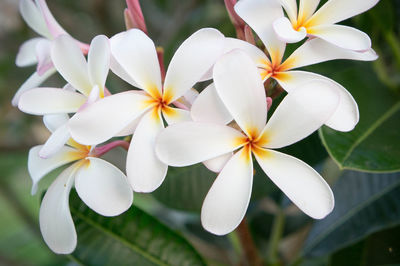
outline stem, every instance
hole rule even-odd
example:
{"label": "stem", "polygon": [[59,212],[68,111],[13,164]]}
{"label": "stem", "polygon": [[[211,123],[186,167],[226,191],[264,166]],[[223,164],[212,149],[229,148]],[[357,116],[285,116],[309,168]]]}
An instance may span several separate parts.
{"label": "stem", "polygon": [[113,149],[117,147],[121,147],[128,151],[130,144],[130,143],[126,141],[122,140],[117,140],[100,147],[96,147],[94,151],[95,155],[99,157],[103,155]]}
{"label": "stem", "polygon": [[162,80],[162,82],[164,82],[166,73],[165,69],[164,58],[164,49],[162,47],[158,47],[156,48],[158,60],[159,61],[160,69]]}
{"label": "stem", "polygon": [[281,93],[284,92],[283,88],[278,84],[276,84],[273,91],[272,95],[270,96],[272,100],[273,100],[280,96]]}
{"label": "stem", "polygon": [[246,218],[244,218],[237,228],[236,231],[241,244],[242,248],[244,252],[244,255],[247,261],[250,266],[263,266],[262,259],[259,255],[249,229],[248,222],[247,224]]}
{"label": "stem", "polygon": [[273,265],[279,265],[279,256],[278,254],[279,250],[279,246],[280,240],[282,236],[284,227],[285,217],[283,210],[279,209],[275,216],[271,234],[269,242],[268,259],[270,264]]}
{"label": "stem", "polygon": [[384,33],[384,36],[387,42],[391,48],[398,68],[400,69],[400,42],[392,31]]}

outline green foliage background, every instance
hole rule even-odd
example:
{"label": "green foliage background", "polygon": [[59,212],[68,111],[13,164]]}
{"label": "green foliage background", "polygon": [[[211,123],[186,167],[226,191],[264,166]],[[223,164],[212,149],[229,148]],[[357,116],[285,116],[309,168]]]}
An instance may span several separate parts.
{"label": "green foliage background", "polygon": [[[251,230],[261,257],[271,265],[386,265],[400,263],[400,173],[400,139],[400,0],[382,0],[375,8],[346,22],[369,34],[380,59],[373,63],[342,61],[329,62],[309,67],[308,70],[331,77],[349,90],[359,104],[361,119],[356,129],[349,133],[340,133],[324,128],[300,143],[284,150],[317,168],[333,187],[336,200],[335,211],[323,221],[313,221],[294,208],[257,167],[252,202],[247,214]],[[236,233],[221,237],[212,236],[202,229],[198,215],[202,201],[215,176],[200,165],[185,169],[171,169],[165,182],[159,190],[151,195],[135,195],[134,206],[129,212],[113,220],[97,217],[72,195],[71,202],[78,233],[78,248],[71,256],[54,255],[43,242],[38,228],[38,213],[40,196],[30,196],[31,182],[27,172],[27,155],[30,147],[44,142],[48,135],[39,118],[24,114],[10,104],[12,96],[23,81],[34,71],[34,67],[19,69],[14,64],[19,45],[35,35],[24,23],[18,13],[17,0],[1,0],[0,5],[0,265],[65,265],[69,263],[91,265],[131,264],[142,265],[246,265]],[[167,63],[180,43],[196,30],[205,27],[215,27],[228,36],[234,36],[234,29],[229,20],[222,0],[146,0],[141,2],[150,35],[157,45],[164,47]],[[48,5],[62,26],[77,39],[88,42],[96,35],[105,34],[110,37],[124,29],[123,15],[124,1],[90,0],[48,0]],[[269,258],[274,221],[282,212],[285,217],[279,243],[277,260]],[[114,92],[130,89],[127,85],[111,74],[107,86]],[[63,80],[56,75],[46,85],[63,86]],[[46,178],[43,188],[58,174],[53,173]],[[123,161],[123,150],[113,157]]]}

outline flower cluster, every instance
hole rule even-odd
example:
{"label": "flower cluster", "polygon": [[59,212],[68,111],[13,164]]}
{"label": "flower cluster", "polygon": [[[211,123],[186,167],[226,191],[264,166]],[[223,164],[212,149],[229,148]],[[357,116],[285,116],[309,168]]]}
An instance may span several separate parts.
{"label": "flower cluster", "polygon": [[[226,1],[229,14],[241,39],[226,37],[216,29],[208,28],[200,29],[183,42],[176,51],[166,71],[154,42],[149,38],[138,0],[127,0],[128,6],[124,13],[128,30],[109,38],[103,35],[96,36],[89,45],[75,40],[59,25],[50,12],[44,0],[20,0],[20,11],[27,24],[41,36],[27,41],[21,47],[16,60],[18,66],[37,64],[37,70],[18,90],[12,103],[25,113],[43,116],[43,122],[52,134],[44,145],[34,146],[29,153],[28,169],[33,182],[32,193],[36,193],[39,181],[49,172],[63,165],[72,163],[51,184],[42,201],[40,211],[40,228],[45,242],[55,253],[71,253],[76,245],[77,237],[68,202],[70,190],[74,186],[80,198],[92,209],[103,216],[113,216],[121,214],[131,206],[134,192],[148,193],[157,189],[166,177],[168,166],[179,167],[202,163],[218,174],[204,201],[201,213],[201,221],[204,228],[213,234],[224,235],[235,229],[243,219],[250,201],[253,175],[253,156],[268,177],[305,213],[314,219],[322,219],[331,212],[334,206],[334,196],[328,184],[315,170],[300,160],[276,150],[302,140],[324,125],[339,131],[351,131],[359,121],[358,107],[350,93],[341,85],[326,77],[297,69],[305,66],[336,59],[371,61],[377,59],[369,38],[365,33],[350,27],[334,24],[372,8],[379,0],[329,0],[317,10],[319,0],[295,0],[252,0]],[[117,146],[124,146],[128,151],[126,161],[126,174],[100,157]],[[112,94],[105,86],[109,70],[131,85],[133,90]],[[273,101],[266,95],[272,84],[277,92],[288,92],[267,122],[267,112]],[[37,87],[56,71],[68,82],[63,88]],[[291,55],[285,54],[286,44],[300,41],[307,38]],[[198,82],[211,81],[207,87],[199,93],[193,88]],[[256,33],[263,45],[256,46],[251,29]],[[131,135],[130,141],[112,138]]]}

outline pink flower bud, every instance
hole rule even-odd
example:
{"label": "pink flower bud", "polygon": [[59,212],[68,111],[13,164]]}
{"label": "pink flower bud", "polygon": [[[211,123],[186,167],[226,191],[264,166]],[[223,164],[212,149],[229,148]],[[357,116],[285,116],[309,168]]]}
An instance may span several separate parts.
{"label": "pink flower bud", "polygon": [[127,6],[128,7],[125,11],[124,14],[125,18],[125,22],[127,29],[134,28],[140,29],[141,30],[147,34],[147,29],[143,14],[140,5],[139,0],[126,0]]}

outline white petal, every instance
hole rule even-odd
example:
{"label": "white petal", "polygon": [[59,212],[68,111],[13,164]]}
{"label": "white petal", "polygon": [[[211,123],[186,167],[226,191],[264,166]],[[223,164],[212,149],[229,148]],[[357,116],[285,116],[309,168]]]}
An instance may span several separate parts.
{"label": "white petal", "polygon": [[294,143],[306,137],[322,126],[332,115],[336,110],[339,104],[340,98],[338,91],[329,82],[322,80],[315,80],[298,87],[288,94],[281,102],[268,122],[263,132],[263,136],[267,142],[262,147],[273,148],[280,148]]}
{"label": "white petal", "polygon": [[62,34],[67,34],[65,30],[60,26],[53,16],[48,8],[47,4],[46,4],[45,0],[35,0],[37,4],[38,8],[39,7],[43,17],[46,23],[48,30],[51,32],[52,36],[56,37]]}
{"label": "white petal", "polygon": [[164,128],[159,111],[154,108],[146,113],[141,120],[133,135],[130,147],[128,151],[126,168],[128,179],[134,191],[139,192],[152,192],[160,186],[166,175],[168,166],[158,159],[155,152],[155,144],[156,138],[161,130]]}
{"label": "white petal", "polygon": [[231,114],[226,108],[224,104],[221,100],[215,88],[214,83],[212,83],[206,88],[202,91],[194,102],[191,109],[191,116],[193,121],[202,122],[207,122],[221,124],[225,124],[229,123],[233,119]]}
{"label": "white petal", "polygon": [[110,68],[113,73],[128,83],[137,88],[139,88],[139,86],[132,78],[116,60],[114,57],[114,56],[111,55],[110,60]]}
{"label": "white petal", "polygon": [[368,10],[377,4],[379,0],[330,0],[325,4],[315,13],[311,19],[310,23],[314,25],[333,24],[344,20],[362,13]]}
{"label": "white petal", "polygon": [[242,149],[235,154],[226,165],[216,179],[208,193],[203,203],[201,211],[201,221],[204,228],[211,233],[218,235],[224,235],[229,233],[232,231],[239,225],[245,214],[249,203],[252,189],[253,167],[251,156],[248,149]]}
{"label": "white petal", "polygon": [[322,219],[332,211],[334,206],[334,196],[329,186],[321,176],[311,167],[298,159],[276,151],[268,150],[257,152],[256,151],[255,156],[259,164],[271,180],[287,195],[289,199],[305,213],[315,219]]}
{"label": "white petal", "polygon": [[344,49],[319,38],[314,38],[314,39],[307,41],[290,55],[290,57],[284,62],[288,65],[287,69],[298,68],[310,65],[328,61],[338,59],[345,59],[365,61],[375,61],[378,57],[374,50],[370,49],[364,52],[353,51],[348,49]]}
{"label": "white petal", "polygon": [[181,122],[168,127],[161,132],[157,140],[156,148],[156,152],[161,161],[169,165],[178,167],[191,165],[205,161],[214,158],[232,151],[244,145],[242,140],[247,138],[242,133],[230,127],[211,123],[189,122]]}
{"label": "white petal", "polygon": [[253,0],[247,0],[245,1],[239,1],[235,6],[235,10],[238,14],[257,34],[265,45],[268,51],[272,58],[273,62],[280,63],[284,53],[285,49],[285,43],[279,40],[274,31],[272,25],[275,20],[279,18],[284,16],[282,8],[279,1]]}
{"label": "white petal", "polygon": [[297,4],[296,0],[279,0],[279,1],[284,8],[289,17],[291,21],[296,21],[297,19],[297,13],[298,15],[297,8]]}
{"label": "white petal", "polygon": [[118,133],[115,136],[115,137],[128,136],[133,134],[137,127],[142,117],[143,116],[140,116],[137,118],[122,130]]}
{"label": "white petal", "polygon": [[316,36],[342,48],[347,49],[358,51],[363,51],[367,50],[371,48],[371,40],[367,34],[363,32],[352,27],[340,25],[322,25],[320,26],[313,27],[307,30],[308,33],[314,36]]}
{"label": "white petal", "polygon": [[37,87],[43,83],[48,78],[56,72],[56,68],[52,68],[42,75],[40,75],[36,72],[33,73],[21,86],[17,91],[12,100],[12,104],[13,106],[17,106],[19,101],[20,96],[25,92],[29,90]]}
{"label": "white petal", "polygon": [[267,108],[265,91],[261,77],[257,68],[253,61],[243,51],[235,50],[225,55],[215,64],[214,71],[214,83],[218,94],[221,100],[234,119],[241,128],[248,136],[257,137],[265,125],[267,114]]}
{"label": "white petal", "polygon": [[163,116],[169,126],[170,125],[177,123],[186,121],[190,121],[192,120],[189,111],[177,108],[167,107],[162,110],[162,112]]}
{"label": "white petal", "polygon": [[196,99],[198,97],[199,93],[196,89],[192,88],[186,92],[182,97],[184,97],[184,98],[190,105],[191,106]]}
{"label": "white petal", "polygon": [[61,35],[54,41],[52,46],[51,53],[51,57],[55,67],[65,80],[69,83],[75,88],[85,95],[89,95],[92,86],[90,82],[87,63],[83,54],[76,42],[68,35]]}
{"label": "white petal", "polygon": [[49,131],[52,132],[56,131],[58,128],[68,122],[69,118],[70,117],[66,114],[55,114],[53,115],[45,115],[43,116],[43,120],[44,124]]}
{"label": "white petal", "polygon": [[26,23],[36,32],[40,35],[45,36],[43,37],[49,38],[51,37],[50,33],[47,28],[45,21],[39,9],[32,0],[21,0],[19,4],[19,9],[22,16]]}
{"label": "white petal", "polygon": [[138,84],[141,89],[143,89],[153,96],[161,95],[162,90],[161,79],[161,74],[155,46],[152,40],[143,32],[137,29],[133,29],[120,33],[114,36],[110,40],[111,48],[111,52],[115,59],[124,70],[130,77],[133,80]]}
{"label": "white petal", "polygon": [[61,126],[51,134],[51,135],[43,146],[41,150],[39,152],[39,156],[42,158],[46,158],[46,159],[56,154],[67,142],[70,138],[70,134],[69,131],[67,127],[67,123],[65,123],[65,124]]}
{"label": "white petal", "polygon": [[36,50],[36,44],[45,38],[33,38],[26,41],[20,46],[18,53],[16,57],[16,62],[15,62],[18,67],[23,67],[32,65],[37,63]]}
{"label": "white petal", "polygon": [[37,71],[39,75],[42,75],[50,69],[54,67],[52,62],[50,52],[51,54],[51,42],[45,39],[44,39],[40,41],[39,41],[36,46],[36,54],[38,63],[37,67]]}
{"label": "white petal", "polygon": [[259,67],[265,67],[266,63],[271,61],[269,59],[263,51],[256,46],[249,43],[248,42],[233,38],[225,38],[224,54],[225,53],[227,53],[235,49],[239,49],[244,50],[249,57],[251,57],[255,64]]}
{"label": "white petal", "polygon": [[41,158],[39,155],[39,151],[42,149],[43,145],[39,145],[34,147],[30,149],[28,159],[28,170],[31,177],[33,183],[31,193],[34,194],[37,192],[37,187],[38,183],[45,175],[49,173],[53,170],[59,167],[68,163],[76,160],[76,150],[72,148],[65,146],[63,147],[53,156],[47,159]]}
{"label": "white petal", "polygon": [[282,41],[286,43],[294,43],[298,42],[302,40],[306,37],[307,33],[306,29],[302,26],[298,31],[294,30],[294,29],[291,23],[286,17],[283,17],[278,19],[273,22],[273,27],[275,32],[281,41]]}
{"label": "white petal", "polygon": [[320,0],[300,0],[299,11],[299,21],[306,21],[313,15],[317,8],[320,2]]}
{"label": "white petal", "polygon": [[21,95],[18,105],[18,108],[22,111],[26,113],[37,115],[53,114],[66,113],[73,113],[77,111],[81,105],[85,103],[86,97],[79,93],[64,90],[56,88],[36,88],[28,91]]}
{"label": "white petal", "polygon": [[[172,102],[179,98],[187,91],[193,87],[204,75],[208,71],[223,52],[224,36],[218,30],[210,28],[205,28],[197,31],[184,41],[177,50],[172,58],[167,71],[164,84],[164,97],[166,97]],[[170,100],[169,97],[173,97]]]}
{"label": "white petal", "polygon": [[97,85],[103,92],[110,65],[110,48],[109,41],[107,37],[103,35],[99,35],[94,38],[91,43],[88,55],[88,67],[89,77],[92,85]]}
{"label": "white petal", "polygon": [[88,157],[83,165],[79,169],[76,174],[75,185],[76,190],[79,196],[89,208],[104,216],[116,216],[126,211],[131,206],[133,199],[133,192],[124,173],[115,166],[104,160],[92,157]]}
{"label": "white petal", "polygon": [[78,142],[87,145],[93,145],[101,143],[109,139],[125,128],[145,111],[146,111],[148,107],[144,102],[150,99],[149,97],[135,91],[127,91],[106,97],[92,104],[83,110],[75,114],[69,121],[69,127],[72,137]]}
{"label": "white petal", "polygon": [[58,254],[69,254],[75,249],[77,242],[77,237],[73,221],[70,213],[69,204],[69,194],[74,181],[74,174],[76,165],[74,164],[63,171],[50,186],[45,195],[41,204],[39,216],[40,228],[43,237],[46,243],[52,251]]}
{"label": "white petal", "polygon": [[330,86],[338,92],[340,97],[340,101],[337,109],[334,113],[325,124],[333,129],[345,132],[350,131],[355,127],[359,120],[359,112],[358,107],[356,102],[350,93],[342,86],[336,82],[330,79],[320,75],[314,73],[301,71],[290,71],[285,73],[286,78],[280,80],[278,79],[279,84],[287,91],[290,93],[298,88],[311,81],[321,79],[331,84]]}
{"label": "white petal", "polygon": [[209,170],[217,173],[221,172],[224,167],[233,155],[232,151],[228,153],[209,160],[203,162],[203,163]]}

